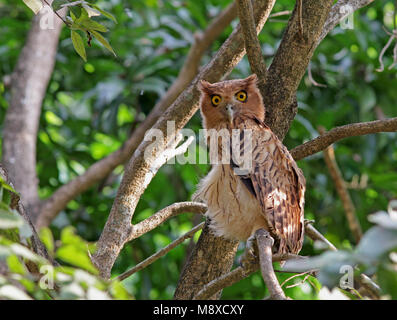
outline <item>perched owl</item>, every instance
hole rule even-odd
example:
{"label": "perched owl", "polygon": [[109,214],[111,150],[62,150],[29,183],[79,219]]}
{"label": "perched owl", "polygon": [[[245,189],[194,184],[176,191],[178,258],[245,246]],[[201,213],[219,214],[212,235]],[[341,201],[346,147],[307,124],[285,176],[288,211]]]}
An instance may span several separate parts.
{"label": "perched owl", "polygon": [[[264,122],[265,109],[261,94],[256,85],[257,79],[255,74],[245,79],[225,81],[212,84],[202,80],[199,85],[201,93],[200,108],[203,120],[203,126],[207,131],[224,132],[230,132],[229,142],[225,144],[222,139],[218,140],[209,140],[209,150],[216,148],[215,153],[222,154],[230,148],[231,152],[230,161],[213,164],[209,173],[199,184],[193,199],[204,201],[208,206],[207,214],[211,222],[211,229],[219,236],[223,236],[230,239],[247,240],[252,240],[256,230],[262,228],[270,232],[275,241],[274,253],[299,253],[302,247],[304,228],[303,220],[304,206],[305,180],[302,172],[284,145]],[[241,167],[243,163],[247,163],[248,158],[248,170]],[[233,134],[238,138],[231,142]],[[221,142],[214,145],[214,141]]]}

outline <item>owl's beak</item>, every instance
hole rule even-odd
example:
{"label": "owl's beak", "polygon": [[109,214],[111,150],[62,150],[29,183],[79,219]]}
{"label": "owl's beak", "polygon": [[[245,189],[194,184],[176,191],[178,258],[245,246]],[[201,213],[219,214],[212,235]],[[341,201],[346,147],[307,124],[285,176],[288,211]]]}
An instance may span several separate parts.
{"label": "owl's beak", "polygon": [[226,114],[228,119],[231,125],[233,123],[234,115],[234,106],[231,104],[227,104],[226,107]]}

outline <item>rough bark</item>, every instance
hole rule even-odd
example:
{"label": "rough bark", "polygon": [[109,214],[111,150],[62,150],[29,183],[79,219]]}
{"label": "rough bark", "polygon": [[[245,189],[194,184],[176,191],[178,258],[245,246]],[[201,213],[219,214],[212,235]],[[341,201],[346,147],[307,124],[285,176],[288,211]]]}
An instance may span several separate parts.
{"label": "rough bark", "polygon": [[[281,140],[283,139],[289,128],[297,112],[297,105],[294,101],[297,89],[300,82],[306,71],[307,67],[316,47],[333,2],[329,0],[325,1],[305,0],[302,4],[302,18],[296,6],[290,18],[279,47],[267,73],[267,77],[263,94],[264,102],[266,109],[266,116],[265,121]],[[303,27],[303,35],[300,34],[300,17],[302,19]]]}
{"label": "rough bark", "polygon": [[[224,238],[214,236],[210,230],[207,221],[202,232],[205,236],[200,237],[200,244],[196,245],[183,269],[174,295],[174,299],[183,300],[190,300],[208,283],[226,273],[231,269],[236,251],[238,246],[238,241],[225,240]],[[219,299],[222,291],[219,291],[208,299]]]}
{"label": "rough bark", "polygon": [[54,67],[58,41],[62,25],[62,21],[55,16],[54,21],[54,29],[42,29],[39,22],[42,17],[39,13],[34,19],[26,41],[12,76],[11,89],[11,100],[6,114],[3,131],[3,154],[2,161],[15,187],[21,194],[22,200],[29,213],[33,215],[37,214],[38,198],[38,180],[36,172],[36,143],[42,103],[45,95],[46,89]]}

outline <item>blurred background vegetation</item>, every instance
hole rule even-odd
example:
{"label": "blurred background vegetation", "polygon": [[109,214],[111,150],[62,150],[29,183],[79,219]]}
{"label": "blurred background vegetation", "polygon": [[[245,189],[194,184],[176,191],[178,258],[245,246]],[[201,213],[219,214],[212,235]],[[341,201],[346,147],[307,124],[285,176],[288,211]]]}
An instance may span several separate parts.
{"label": "blurred background vegetation", "polygon": [[[210,20],[229,4],[230,0],[174,0],[170,1],[142,0],[111,0],[96,2],[99,6],[116,16],[117,24],[107,19],[99,20],[111,30],[106,35],[116,53],[116,58],[95,41],[88,50],[86,63],[74,52],[68,28],[64,28],[61,35],[55,67],[46,95],[41,115],[37,154],[40,198],[46,199],[59,187],[83,172],[95,162],[119,148],[132,131],[148,114],[156,102],[175,80],[192,43],[194,33],[205,28]],[[327,87],[316,87],[306,74],[299,88],[298,95],[299,113],[283,143],[290,149],[317,136],[320,124],[328,130],[339,125],[397,116],[397,66],[388,70],[393,61],[392,46],[384,55],[385,70],[377,73],[379,53],[390,38],[382,27],[392,30],[396,23],[394,1],[377,1],[354,14],[354,30],[344,30],[338,27],[325,38],[316,51],[311,62],[312,78]],[[366,217],[370,214],[386,208],[390,200],[397,197],[397,133],[382,133],[346,139],[335,145],[336,159],[346,181],[362,181],[361,185],[349,189],[364,232],[372,226]],[[321,153],[299,161],[307,180],[305,217],[316,221],[315,225],[337,248],[349,250],[354,246],[354,239],[348,227],[343,208]],[[51,224],[55,247],[64,245],[62,239],[72,226],[77,235],[89,242],[95,242],[99,237],[111,207],[124,169],[121,165],[107,179],[71,201]],[[155,177],[139,202],[133,222],[138,222],[170,204],[190,199],[198,181],[209,169],[209,165],[165,165]],[[33,14],[21,1],[12,2],[0,0],[0,127],[1,131],[9,101],[9,93],[5,87],[4,77],[11,74],[25,41]],[[190,245],[187,241],[153,264],[122,282],[125,288],[136,299],[171,299]],[[113,276],[125,271],[192,228],[198,221],[189,213],[170,220],[160,227],[126,245],[113,268]],[[256,274],[223,291],[223,299],[262,299],[265,289],[260,273]],[[269,20],[259,36],[268,66],[281,38],[288,16],[282,16]],[[312,299],[318,297],[319,284],[306,284],[285,290],[288,296],[298,299]],[[202,62],[206,63],[216,51],[238,23],[237,18],[207,52]],[[229,77],[234,79],[250,75],[249,63],[245,57]],[[272,12],[293,10],[294,1],[278,0]],[[196,113],[187,126],[197,132],[201,127],[200,115]],[[319,253],[308,240],[300,254],[314,255]],[[280,280],[287,278],[289,274],[279,274]]]}

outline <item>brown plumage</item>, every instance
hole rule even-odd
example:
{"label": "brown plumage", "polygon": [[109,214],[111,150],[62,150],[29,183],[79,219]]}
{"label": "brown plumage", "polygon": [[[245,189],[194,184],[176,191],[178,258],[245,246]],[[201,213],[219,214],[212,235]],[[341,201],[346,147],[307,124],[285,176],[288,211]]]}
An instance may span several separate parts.
{"label": "brown plumage", "polygon": [[217,235],[240,240],[248,240],[260,227],[269,231],[275,240],[275,252],[284,253],[297,253],[301,250],[304,230],[303,223],[305,179],[301,171],[286,148],[273,132],[264,123],[265,111],[261,95],[256,85],[257,77],[253,75],[245,79],[225,81],[212,84],[201,80],[200,89],[202,93],[200,105],[204,128],[217,134],[223,131],[231,134],[222,142],[222,138],[208,139],[211,153],[219,156],[224,155],[226,151],[231,151],[231,156],[223,158],[220,163],[212,163],[212,169],[200,183],[194,198],[206,202],[209,208],[207,214],[211,221],[211,228]]}

